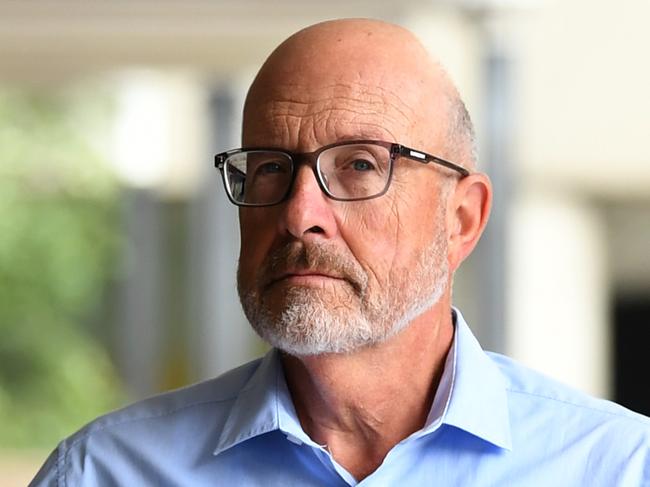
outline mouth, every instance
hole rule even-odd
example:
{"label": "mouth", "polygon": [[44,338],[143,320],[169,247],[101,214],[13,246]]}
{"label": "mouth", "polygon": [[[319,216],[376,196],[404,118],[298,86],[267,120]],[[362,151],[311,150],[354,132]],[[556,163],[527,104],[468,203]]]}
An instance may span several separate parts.
{"label": "mouth", "polygon": [[321,288],[328,284],[344,283],[353,288],[356,292],[360,291],[359,287],[353,280],[342,274],[328,270],[310,269],[292,269],[275,275],[270,278],[263,287],[268,290],[278,285],[298,286],[305,287]]}
{"label": "mouth", "polygon": [[266,286],[268,288],[272,287],[277,284],[285,283],[291,285],[314,287],[319,287],[329,282],[342,282],[349,283],[349,280],[342,276],[320,271],[310,270],[300,270],[287,272],[271,279]]}

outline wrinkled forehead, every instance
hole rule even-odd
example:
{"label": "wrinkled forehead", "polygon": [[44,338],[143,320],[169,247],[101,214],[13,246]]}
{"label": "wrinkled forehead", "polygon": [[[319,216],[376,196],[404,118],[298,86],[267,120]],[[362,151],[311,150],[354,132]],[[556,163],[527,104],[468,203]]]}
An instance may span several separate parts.
{"label": "wrinkled forehead", "polygon": [[263,145],[272,144],[310,150],[307,146],[313,143],[323,145],[347,139],[380,139],[394,142],[413,143],[412,139],[417,138],[417,130],[421,122],[421,116],[416,98],[387,86],[373,83],[369,80],[358,79],[329,83],[290,82],[275,85],[272,89],[250,98],[245,111],[243,131],[243,141],[245,145]]}
{"label": "wrinkled forehead", "polygon": [[303,150],[312,150],[317,146],[352,138],[373,138],[408,144],[432,150],[444,134],[448,102],[443,84],[436,77],[430,65],[420,66],[412,60],[403,63],[395,51],[389,52],[379,49],[328,48],[316,55],[313,49],[307,47],[273,54],[262,69],[250,89],[244,112],[243,145],[271,145]]}

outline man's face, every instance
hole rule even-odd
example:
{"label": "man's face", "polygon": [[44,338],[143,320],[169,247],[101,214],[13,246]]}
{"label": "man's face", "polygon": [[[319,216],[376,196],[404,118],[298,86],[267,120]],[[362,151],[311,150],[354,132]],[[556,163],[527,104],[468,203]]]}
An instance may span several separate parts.
{"label": "man's face", "polygon": [[[397,159],[391,185],[385,196],[365,201],[343,202],[330,199],[322,193],[310,167],[300,166],[291,195],[286,202],[272,207],[240,209],[241,249],[238,274],[238,287],[245,313],[257,332],[272,345],[296,355],[353,351],[382,341],[396,334],[416,316],[433,305],[448,288],[448,276],[444,197],[440,194],[445,177],[429,165]],[[245,146],[272,147],[305,153],[341,140],[370,139],[393,141],[435,153],[441,141],[427,140],[413,124],[419,98],[404,96],[403,87],[380,80],[380,73],[370,74],[353,83],[324,83],[308,73],[287,82],[275,79],[248,99],[243,136]]]}

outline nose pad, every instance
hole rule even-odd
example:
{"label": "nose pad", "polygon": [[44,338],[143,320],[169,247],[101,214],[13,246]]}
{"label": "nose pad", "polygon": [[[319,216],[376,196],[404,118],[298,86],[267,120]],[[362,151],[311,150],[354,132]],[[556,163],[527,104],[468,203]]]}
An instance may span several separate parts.
{"label": "nose pad", "polygon": [[[320,177],[322,180],[323,185],[327,188],[329,188],[329,182],[327,175],[321,173]],[[318,176],[316,173],[315,175],[318,177]]]}

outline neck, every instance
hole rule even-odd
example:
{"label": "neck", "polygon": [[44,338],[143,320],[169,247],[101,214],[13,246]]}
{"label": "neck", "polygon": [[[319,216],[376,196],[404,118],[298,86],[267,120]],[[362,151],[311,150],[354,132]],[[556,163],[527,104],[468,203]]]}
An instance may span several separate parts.
{"label": "neck", "polygon": [[359,480],[376,470],[392,447],[424,426],[443,370],[445,360],[453,338],[453,327],[448,303],[440,303],[415,319],[405,330],[386,342],[347,354],[328,354],[298,357],[283,355],[283,364],[288,385],[302,427],[315,442],[326,445],[335,460]]}

